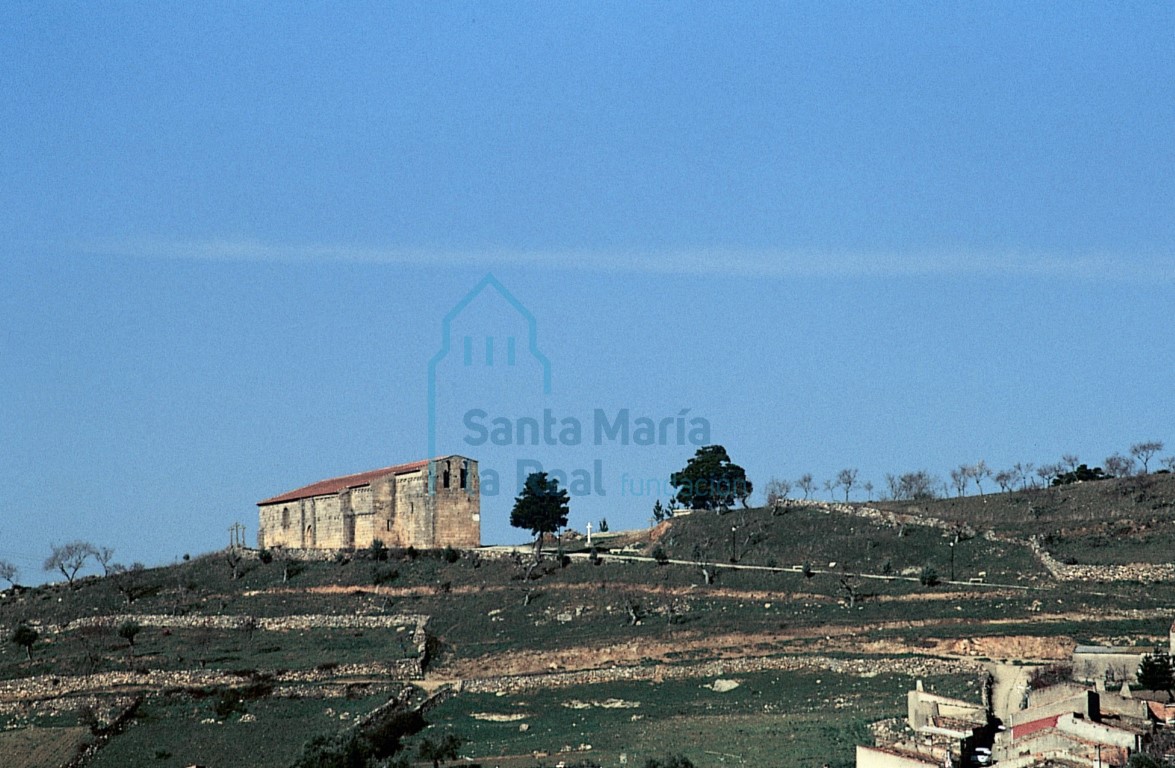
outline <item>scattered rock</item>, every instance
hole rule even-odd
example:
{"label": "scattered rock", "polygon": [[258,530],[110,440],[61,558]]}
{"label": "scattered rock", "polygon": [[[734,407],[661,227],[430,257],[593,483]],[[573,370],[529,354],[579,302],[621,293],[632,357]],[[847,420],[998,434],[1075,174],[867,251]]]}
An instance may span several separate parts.
{"label": "scattered rock", "polygon": [[523,713],[503,714],[478,712],[470,714],[474,719],[492,722],[515,722],[526,719],[530,715]]}

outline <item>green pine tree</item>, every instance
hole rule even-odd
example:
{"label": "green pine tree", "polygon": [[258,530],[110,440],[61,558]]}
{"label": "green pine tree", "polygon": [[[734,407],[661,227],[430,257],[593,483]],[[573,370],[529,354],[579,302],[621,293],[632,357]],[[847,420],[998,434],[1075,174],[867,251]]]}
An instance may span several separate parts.
{"label": "green pine tree", "polygon": [[1171,692],[1175,686],[1175,670],[1170,654],[1158,647],[1153,654],[1148,654],[1142,657],[1137,672],[1137,678],[1140,685],[1148,690]]}
{"label": "green pine tree", "polygon": [[560,489],[557,479],[548,479],[546,472],[536,472],[528,476],[522,491],[515,501],[510,520],[512,526],[530,531],[536,538],[535,548],[536,554],[541,552],[542,538],[545,533],[554,533],[567,525],[569,512],[569,497],[566,489]]}

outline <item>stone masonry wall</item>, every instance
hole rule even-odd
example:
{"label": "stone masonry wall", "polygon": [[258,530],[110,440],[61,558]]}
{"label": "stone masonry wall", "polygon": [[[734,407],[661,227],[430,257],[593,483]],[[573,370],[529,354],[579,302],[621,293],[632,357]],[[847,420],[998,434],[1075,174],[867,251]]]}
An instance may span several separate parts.
{"label": "stone masonry wall", "polygon": [[328,549],[367,548],[376,538],[393,548],[437,548],[447,546],[470,548],[480,546],[480,490],[476,461],[454,456],[437,460],[435,490],[430,494],[428,469],[377,478],[368,486],[345,490],[340,493],[263,506],[259,510],[259,547],[270,547]]}

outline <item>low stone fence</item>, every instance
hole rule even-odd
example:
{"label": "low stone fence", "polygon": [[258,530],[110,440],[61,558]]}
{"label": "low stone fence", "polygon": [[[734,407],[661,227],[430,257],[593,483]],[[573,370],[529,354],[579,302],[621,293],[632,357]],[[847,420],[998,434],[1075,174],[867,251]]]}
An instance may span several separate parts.
{"label": "low stone fence", "polygon": [[1118,565],[1093,565],[1065,564],[1055,559],[1041,544],[1037,537],[1033,536],[1028,543],[1029,548],[1053,577],[1059,581],[1089,581],[1100,582],[1123,581],[1151,582],[1162,581],[1175,581],[1175,564],[1159,564],[1137,563]]}
{"label": "low stone fence", "polygon": [[913,525],[951,531],[955,530],[955,524],[936,518],[883,510],[868,506],[834,502],[825,502],[817,500],[802,500],[786,499],[779,502],[779,508],[786,512],[792,509],[816,509],[829,513],[838,513],[876,521],[892,527],[901,527],[905,525]]}
{"label": "low stone fence", "polygon": [[[318,628],[341,629],[393,629],[412,626],[411,642],[416,652],[416,657],[381,662],[336,665],[309,670],[285,672],[264,678],[275,685],[276,695],[297,695],[309,685],[317,686],[341,678],[371,678],[377,680],[423,680],[428,651],[427,614],[407,614],[380,616],[302,615],[268,618],[235,615],[205,616],[175,616],[152,614],[123,614],[81,618],[66,625],[37,626],[39,632],[53,634],[95,627],[115,628],[130,620],[142,626],[172,629],[191,629],[246,630],[288,632]],[[124,671],[74,676],[44,676],[0,682],[0,713],[11,713],[26,708],[33,702],[90,694],[170,688],[243,685],[251,680],[238,674],[217,670],[150,670],[143,672]],[[0,635],[7,636],[8,630],[0,627]],[[338,685],[348,685],[344,679]]]}
{"label": "low stone fence", "polygon": [[177,670],[121,671],[72,676],[42,676],[0,682],[0,714],[26,710],[33,702],[73,700],[72,707],[77,705],[76,697],[104,694],[125,694],[138,691],[162,691],[170,689],[194,689],[210,687],[238,687],[257,682],[273,684],[275,695],[302,696],[313,690],[329,691],[335,689],[342,691],[357,681],[369,681],[377,684],[422,679],[419,659],[403,659],[387,662],[374,662],[359,664],[343,664],[326,668],[283,672],[279,674],[244,676],[221,670]]}
{"label": "low stone fence", "polygon": [[[62,625],[48,625],[32,624],[39,632],[50,635],[93,627],[104,627],[116,629],[125,622],[134,622],[143,627],[174,629],[201,629],[273,631],[277,632],[300,631],[311,629],[395,629],[401,627],[413,627],[413,643],[422,654],[427,640],[426,628],[430,617],[422,614],[358,615],[307,614],[276,617],[256,617],[248,615],[191,615],[177,616],[162,614],[114,614],[79,618]],[[0,626],[0,635],[9,635],[13,628]]]}
{"label": "low stone fence", "polygon": [[[1090,581],[1095,582],[1136,581],[1140,582],[1175,581],[1175,564],[1134,563],[1119,565],[1088,565],[1066,564],[1059,561],[1044,548],[1036,536],[1024,540],[987,531],[983,536],[988,540],[1028,547],[1046,570],[1058,581]],[[867,506],[810,500],[804,501],[787,499],[779,503],[783,510],[798,508],[815,508],[830,513],[834,512],[878,521],[890,526],[914,525],[936,528],[949,532],[956,530],[957,525],[937,518],[891,512]],[[965,526],[962,530],[967,536],[975,534]]]}
{"label": "low stone fence", "polygon": [[725,676],[765,671],[822,671],[861,676],[871,676],[879,674],[905,674],[916,678],[937,675],[977,673],[984,668],[980,663],[962,659],[954,660],[925,658],[877,659],[841,659],[818,656],[782,656],[721,660],[692,664],[625,666],[569,672],[484,678],[467,680],[462,683],[462,691],[482,693],[513,693],[544,689],[625,681],[654,681]]}

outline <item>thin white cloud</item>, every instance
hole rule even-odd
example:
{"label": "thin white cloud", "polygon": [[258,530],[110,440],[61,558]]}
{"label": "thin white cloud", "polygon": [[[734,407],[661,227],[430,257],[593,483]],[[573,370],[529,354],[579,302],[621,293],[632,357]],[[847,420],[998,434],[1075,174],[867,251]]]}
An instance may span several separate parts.
{"label": "thin white cloud", "polygon": [[415,266],[437,265],[485,268],[536,267],[607,272],[754,277],[896,278],[901,277],[1039,277],[1059,279],[1164,282],[1175,281],[1175,257],[1135,256],[1104,254],[1055,255],[1020,252],[967,253],[953,251],[916,253],[761,250],[710,248],[670,250],[640,249],[603,251],[585,250],[516,251],[506,250],[457,250],[317,244],[288,245],[252,239],[219,239],[200,241],[174,241],[156,240],[71,242],[59,245],[66,252],[165,260],[282,263],[361,263]]}

